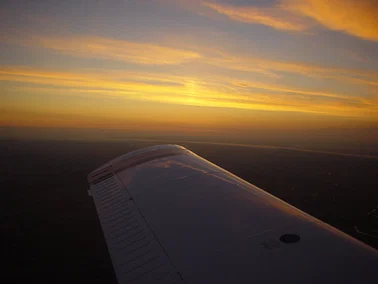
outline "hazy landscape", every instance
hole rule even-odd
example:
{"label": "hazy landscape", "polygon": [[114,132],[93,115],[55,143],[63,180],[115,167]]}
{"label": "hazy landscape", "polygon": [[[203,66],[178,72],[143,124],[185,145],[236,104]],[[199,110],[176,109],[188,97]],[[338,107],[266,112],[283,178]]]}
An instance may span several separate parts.
{"label": "hazy landscape", "polygon": [[[3,251],[14,278],[45,283],[68,283],[72,282],[99,283],[115,283],[115,278],[93,202],[87,194],[88,185],[86,179],[88,173],[112,158],[135,149],[161,143],[143,141],[117,141],[109,142],[1,140],[0,145],[1,181],[2,195],[1,201],[2,234],[5,238]],[[357,233],[355,226],[362,232],[371,232],[377,229],[377,218],[367,215],[377,206],[378,194],[378,181],[376,177],[378,169],[378,159],[353,156],[347,156],[273,148],[261,148],[206,144],[185,142],[181,144],[198,154],[297,207],[378,249],[378,238]]]}

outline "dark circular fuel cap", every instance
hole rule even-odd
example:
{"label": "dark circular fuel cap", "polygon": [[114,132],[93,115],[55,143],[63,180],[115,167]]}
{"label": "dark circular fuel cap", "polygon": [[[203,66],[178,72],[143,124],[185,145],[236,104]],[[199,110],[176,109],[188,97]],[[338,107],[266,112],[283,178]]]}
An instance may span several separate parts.
{"label": "dark circular fuel cap", "polygon": [[300,241],[300,236],[295,234],[285,234],[280,237],[280,241],[283,243],[288,244],[296,243]]}

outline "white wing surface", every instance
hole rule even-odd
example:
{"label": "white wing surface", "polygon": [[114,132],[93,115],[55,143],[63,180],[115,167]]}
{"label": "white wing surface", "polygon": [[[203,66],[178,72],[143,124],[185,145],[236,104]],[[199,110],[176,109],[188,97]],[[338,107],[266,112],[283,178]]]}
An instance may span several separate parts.
{"label": "white wing surface", "polygon": [[185,283],[189,284],[206,283],[333,283],[378,283],[378,251],[305,213],[198,156],[183,147],[175,145],[161,145],[138,150],[117,158],[94,171],[87,177],[117,278],[119,283]]}

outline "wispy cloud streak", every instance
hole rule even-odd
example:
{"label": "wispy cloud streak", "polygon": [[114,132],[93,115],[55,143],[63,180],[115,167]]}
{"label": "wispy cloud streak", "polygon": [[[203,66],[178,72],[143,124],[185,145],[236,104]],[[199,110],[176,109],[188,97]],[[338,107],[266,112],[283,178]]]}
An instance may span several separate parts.
{"label": "wispy cloud streak", "polygon": [[376,0],[334,0],[330,1],[318,0],[281,0],[281,7],[285,10],[290,11],[300,16],[308,17],[313,19],[325,27],[332,30],[341,31],[354,36],[367,40],[378,41],[378,6]]}
{"label": "wispy cloud streak", "polygon": [[[314,113],[341,116],[365,116],[367,110],[377,114],[369,100],[362,100],[318,92],[304,91],[275,86],[254,83],[250,84],[255,87],[275,91],[270,94],[255,92],[244,89],[246,82],[240,82],[236,81],[230,84],[230,88],[222,92],[222,86],[218,86],[212,81],[174,76],[166,78],[160,82],[157,75],[141,74],[134,74],[134,78],[139,78],[134,82],[130,77],[128,81],[123,79],[122,73],[115,71],[107,74],[103,72],[81,73],[74,73],[40,69],[40,70],[10,66],[0,69],[0,81],[27,84],[33,84],[38,92],[55,94],[64,93],[73,95],[82,94],[90,96],[94,95],[102,97],[111,96],[127,99],[175,104],[210,107],[292,112]],[[241,87],[233,90],[232,85]],[[33,86],[27,86],[32,91]],[[171,84],[166,85],[167,81]]]}
{"label": "wispy cloud streak", "polygon": [[53,37],[33,36],[22,40],[14,39],[10,41],[28,46],[34,46],[41,47],[72,56],[104,59],[111,60],[115,60],[146,65],[171,65],[184,63],[196,59],[201,58],[199,54],[192,51],[168,47],[157,44],[134,42],[123,40],[119,40],[101,37],[91,37],[85,36],[75,37]]}
{"label": "wispy cloud streak", "polygon": [[309,63],[291,61],[277,60],[255,57],[247,55],[238,55],[225,51],[214,48],[213,50],[209,49],[204,54],[201,50],[195,51],[185,50],[173,47],[163,46],[156,44],[134,42],[123,40],[115,40],[106,38],[96,37],[77,36],[69,38],[60,38],[56,37],[52,38],[39,36],[33,36],[25,39],[15,38],[8,38],[7,42],[23,45],[27,47],[32,47],[43,48],[64,54],[73,57],[114,60],[143,65],[176,65],[184,63],[192,63],[199,62],[220,68],[261,74],[268,77],[277,78],[283,76],[287,73],[299,74],[309,77],[316,77],[340,80],[344,82],[360,85],[377,86],[378,78],[378,73],[370,71],[323,66]]}
{"label": "wispy cloud streak", "polygon": [[220,14],[224,15],[231,19],[242,22],[253,24],[258,24],[265,25],[278,30],[287,31],[293,31],[295,32],[308,30],[309,26],[302,18],[294,16],[291,14],[281,9],[275,7],[265,8],[259,8],[251,6],[235,6],[222,4],[212,3],[204,3],[204,5],[216,11]]}
{"label": "wispy cloud streak", "polygon": [[258,24],[267,26],[277,30],[289,32],[304,32],[314,28],[320,25],[331,30],[339,31],[364,39],[374,41],[378,41],[378,6],[375,0],[334,0],[330,1],[318,0],[279,0],[269,7],[259,7],[251,5],[236,6],[209,2],[205,2],[204,5],[229,18],[236,21],[252,24]]}
{"label": "wispy cloud streak", "polygon": [[225,68],[250,72],[257,72],[272,77],[279,77],[287,73],[299,74],[309,77],[316,77],[334,79],[361,85],[365,85],[376,86],[378,81],[378,73],[370,71],[323,66],[309,63],[297,62],[293,61],[275,60],[248,56],[234,55],[230,53],[220,52],[218,57],[204,58],[204,62],[221,68]]}

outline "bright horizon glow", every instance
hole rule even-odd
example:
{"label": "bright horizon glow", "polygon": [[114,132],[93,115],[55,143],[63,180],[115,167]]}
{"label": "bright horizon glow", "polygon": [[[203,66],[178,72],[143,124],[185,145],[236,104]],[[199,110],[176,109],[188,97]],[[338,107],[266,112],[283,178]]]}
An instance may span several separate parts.
{"label": "bright horizon glow", "polygon": [[79,4],[74,1],[58,2],[13,3],[1,4],[0,61],[1,127],[103,128],[130,131],[175,131],[186,133],[228,135],[226,129],[233,129],[237,135],[258,129],[283,130],[334,129],[378,129],[378,34],[378,9],[373,0],[352,1],[288,0],[267,1],[263,4],[259,1],[176,1],[172,0],[130,1],[115,0],[93,4]]}

